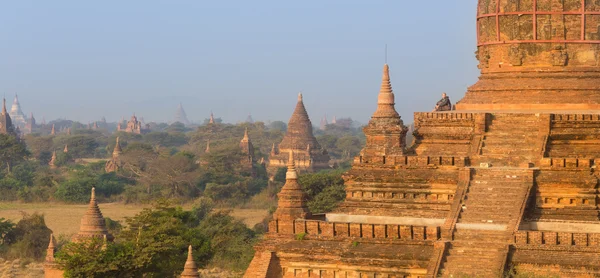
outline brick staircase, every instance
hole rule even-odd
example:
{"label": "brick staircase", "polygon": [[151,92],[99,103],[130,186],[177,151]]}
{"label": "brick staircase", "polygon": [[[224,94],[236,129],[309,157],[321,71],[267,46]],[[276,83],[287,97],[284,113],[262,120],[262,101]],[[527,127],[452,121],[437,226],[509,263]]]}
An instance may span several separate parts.
{"label": "brick staircase", "polygon": [[496,169],[492,168],[488,169],[478,168],[473,170],[473,175],[469,185],[463,205],[458,219],[458,223],[478,223],[499,224],[508,225],[511,221],[521,217],[521,205],[528,192],[531,182],[531,173],[525,169],[518,169],[504,168]]}
{"label": "brick staircase", "polygon": [[444,277],[501,277],[505,266],[509,243],[515,229],[522,217],[524,209],[533,181],[533,172],[527,169],[511,168],[488,169],[482,168],[476,168],[471,171],[471,178],[453,236],[440,267],[440,274]]}
{"label": "brick staircase", "polygon": [[473,162],[476,167],[479,163],[490,163],[495,167],[504,167],[508,166],[513,167],[520,167],[524,164],[531,162],[537,162],[541,157],[541,145],[538,130],[539,132],[540,119],[534,114],[501,113],[503,114],[492,114],[491,121],[487,126],[487,130],[483,137],[481,147],[477,156],[473,157]]}

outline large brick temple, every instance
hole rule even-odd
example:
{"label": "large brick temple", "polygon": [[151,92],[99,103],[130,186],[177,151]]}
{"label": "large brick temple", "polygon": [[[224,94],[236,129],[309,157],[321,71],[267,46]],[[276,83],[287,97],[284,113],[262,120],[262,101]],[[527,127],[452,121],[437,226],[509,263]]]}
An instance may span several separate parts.
{"label": "large brick temple", "polygon": [[479,0],[477,12],[477,54],[481,76],[451,112],[415,112],[414,142],[405,145],[406,127],[394,107],[394,95],[390,83],[388,65],[384,66],[383,80],[374,114],[364,130],[368,142],[345,175],[346,199],[336,210],[322,215],[312,215],[306,206],[306,197],[300,189],[293,159],[289,162],[288,181],[279,195],[279,204],[266,237],[256,247],[255,256],[245,277],[498,277],[508,272],[556,277],[600,277],[600,232],[598,183],[599,175],[596,168],[600,161],[600,0]]}

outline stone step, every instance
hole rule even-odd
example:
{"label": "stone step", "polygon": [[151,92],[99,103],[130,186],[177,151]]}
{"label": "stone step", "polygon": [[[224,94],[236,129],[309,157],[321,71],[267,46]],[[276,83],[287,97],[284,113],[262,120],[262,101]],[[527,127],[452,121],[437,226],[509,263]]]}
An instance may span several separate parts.
{"label": "stone step", "polygon": [[484,201],[496,199],[509,200],[514,200],[514,198],[519,198],[524,195],[525,191],[519,192],[505,192],[499,189],[491,191],[487,190],[477,190],[469,190],[465,199],[471,201],[480,199]]}
{"label": "stone step", "polygon": [[516,143],[525,144],[523,143],[530,144],[534,144],[538,142],[540,140],[536,137],[535,137],[524,135],[510,136],[512,135],[506,136],[496,136],[486,135],[484,138],[483,142],[485,143],[494,144],[501,144],[499,145],[505,144]]}
{"label": "stone step", "polygon": [[[482,242],[499,242],[504,243],[511,239],[511,235],[504,231],[497,231],[477,230],[457,229],[453,234],[455,241],[465,241],[473,243],[477,246],[483,246],[479,244]],[[485,250],[489,250],[491,248],[487,243],[485,248]],[[498,251],[501,251],[501,245]]]}

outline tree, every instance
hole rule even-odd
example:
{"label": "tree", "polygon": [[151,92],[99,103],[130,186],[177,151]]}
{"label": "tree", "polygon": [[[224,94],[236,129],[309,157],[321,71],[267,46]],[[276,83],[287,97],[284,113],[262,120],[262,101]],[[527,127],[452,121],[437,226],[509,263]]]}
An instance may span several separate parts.
{"label": "tree", "polygon": [[11,221],[4,218],[0,218],[0,246],[2,246],[5,242],[5,236],[10,233],[11,233],[14,228],[15,225]]}
{"label": "tree", "polygon": [[23,217],[17,224],[17,225],[4,236],[4,240],[10,247],[9,253],[11,257],[26,258],[41,259],[44,255],[49,242],[49,238],[52,231],[45,225],[44,215],[35,213],[30,215],[23,212]]}
{"label": "tree", "polygon": [[12,166],[24,160],[29,154],[23,141],[21,141],[13,135],[7,134],[0,134],[0,161],[4,162],[4,165],[0,166],[10,172]]}
{"label": "tree", "polygon": [[287,130],[287,125],[285,122],[281,121],[274,121],[269,125],[269,129],[278,130],[282,132],[286,132]]}

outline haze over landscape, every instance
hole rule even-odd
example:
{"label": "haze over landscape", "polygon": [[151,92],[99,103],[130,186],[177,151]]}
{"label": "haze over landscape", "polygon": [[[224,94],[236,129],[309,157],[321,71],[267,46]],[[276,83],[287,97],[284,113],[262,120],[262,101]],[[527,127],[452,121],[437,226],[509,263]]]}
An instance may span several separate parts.
{"label": "haze over landscape", "polygon": [[375,107],[374,101],[381,78],[381,66],[385,62],[384,47],[388,45],[387,61],[391,67],[397,109],[406,122],[411,122],[414,111],[430,111],[444,90],[454,103],[463,96],[467,86],[476,82],[474,0],[464,1],[313,1],[296,3],[273,1],[111,1],[100,3],[72,1],[6,1],[0,10],[0,62],[0,90],[10,102],[14,94],[18,94],[25,113],[33,112],[38,119],[66,118],[86,123],[104,117],[111,122],[135,113],[149,121],[172,121],[177,104],[182,102],[190,121],[201,122],[212,111],[226,122],[241,122],[251,113],[255,120],[287,120],[296,101],[296,92],[303,91],[307,108],[314,125],[324,115],[352,118],[365,124]]}

